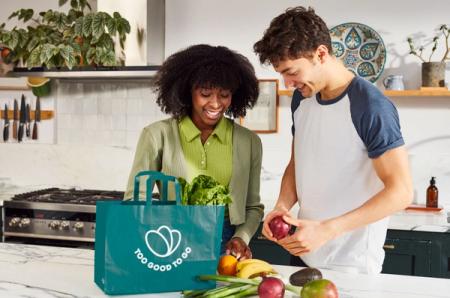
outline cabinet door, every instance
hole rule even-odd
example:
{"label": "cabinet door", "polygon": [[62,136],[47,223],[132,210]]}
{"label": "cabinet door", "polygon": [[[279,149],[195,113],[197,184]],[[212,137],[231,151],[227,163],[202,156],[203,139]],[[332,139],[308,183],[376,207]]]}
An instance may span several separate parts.
{"label": "cabinet door", "polygon": [[437,241],[438,257],[436,261],[437,266],[435,266],[434,275],[434,276],[442,278],[450,278],[450,234],[446,233],[442,233]]}
{"label": "cabinet door", "polygon": [[263,236],[261,230],[263,225],[261,224],[251,241],[250,240],[249,246],[252,252],[254,258],[262,259],[272,264],[281,265],[290,265],[290,254],[283,248],[277,244],[273,242],[266,239],[264,235]]}
{"label": "cabinet door", "polygon": [[386,254],[382,272],[386,273],[407,275],[426,276],[431,276],[431,241],[427,240],[397,239],[399,238],[387,238],[384,247]]}

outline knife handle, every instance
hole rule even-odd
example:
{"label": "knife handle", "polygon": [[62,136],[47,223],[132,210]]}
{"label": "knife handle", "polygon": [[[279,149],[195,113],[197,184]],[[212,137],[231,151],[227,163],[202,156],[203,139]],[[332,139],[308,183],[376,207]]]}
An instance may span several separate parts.
{"label": "knife handle", "polygon": [[17,139],[17,121],[13,121],[13,138],[16,139]]}
{"label": "knife handle", "polygon": [[18,142],[21,142],[23,138],[24,131],[24,127],[23,123],[21,123],[19,124],[18,137]]}
{"label": "knife handle", "polygon": [[29,139],[30,137],[30,124],[28,123],[24,124],[26,125],[26,130],[25,128],[26,134],[26,135]]}
{"label": "knife handle", "polygon": [[9,138],[9,124],[5,124],[3,132],[3,138],[4,142],[7,142]]}
{"label": "knife handle", "polygon": [[32,138],[33,140],[37,140],[38,138],[37,124],[35,120],[33,127]]}

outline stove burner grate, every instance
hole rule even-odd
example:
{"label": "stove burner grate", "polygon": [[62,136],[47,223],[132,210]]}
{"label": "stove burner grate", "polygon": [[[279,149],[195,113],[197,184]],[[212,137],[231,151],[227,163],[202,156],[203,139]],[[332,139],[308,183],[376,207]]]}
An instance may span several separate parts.
{"label": "stove burner grate", "polygon": [[71,189],[50,188],[46,189],[30,192],[18,194],[10,199],[16,201],[37,202],[60,203],[91,205],[95,205],[96,201],[101,200],[122,200],[123,198],[124,192],[115,191],[99,190],[92,190],[86,189],[82,190],[73,188]]}

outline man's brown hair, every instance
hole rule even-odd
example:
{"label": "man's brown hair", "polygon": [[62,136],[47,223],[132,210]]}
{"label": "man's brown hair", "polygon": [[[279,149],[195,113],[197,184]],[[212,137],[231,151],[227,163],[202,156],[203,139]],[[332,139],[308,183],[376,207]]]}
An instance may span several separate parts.
{"label": "man's brown hair", "polygon": [[321,45],[325,45],[328,49],[328,53],[332,54],[331,41],[329,31],[325,23],[319,16],[315,14],[314,9],[297,6],[299,7],[289,8],[282,14],[273,19],[269,27],[264,33],[263,38],[254,44],[254,51],[259,57],[261,64],[270,63],[275,66],[278,62],[287,58],[293,59],[297,59],[301,57],[310,57],[313,52]]}

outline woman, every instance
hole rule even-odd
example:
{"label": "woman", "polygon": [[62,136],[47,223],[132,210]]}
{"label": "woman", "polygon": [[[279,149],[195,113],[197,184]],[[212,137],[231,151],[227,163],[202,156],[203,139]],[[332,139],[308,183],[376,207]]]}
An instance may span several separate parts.
{"label": "woman", "polygon": [[256,134],[225,117],[227,115],[236,118],[245,116],[247,108],[253,107],[258,97],[258,82],[253,68],[247,58],[225,47],[205,45],[195,45],[171,55],[163,64],[156,76],[155,89],[158,94],[157,101],[163,112],[170,114],[171,118],[154,123],[144,128],[139,140],[125,198],[132,198],[133,180],[138,172],[145,170],[156,170],[172,176],[185,178],[189,182],[200,174],[209,175],[222,184],[229,187],[232,200],[226,211],[222,241],[222,253],[232,254],[241,259],[252,257],[248,244],[258,227],[263,215],[263,206],[260,202],[259,190],[262,155],[262,147],[260,139]]}

